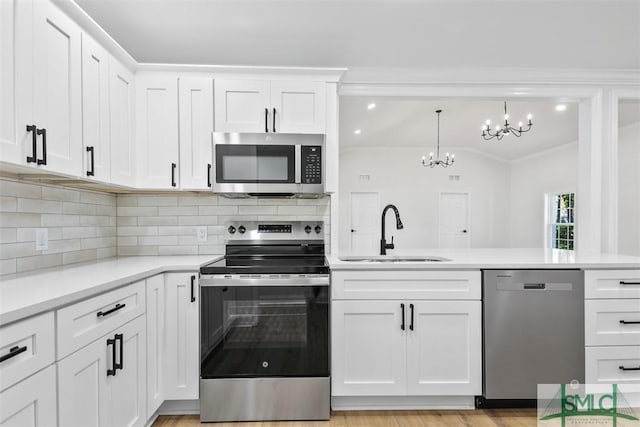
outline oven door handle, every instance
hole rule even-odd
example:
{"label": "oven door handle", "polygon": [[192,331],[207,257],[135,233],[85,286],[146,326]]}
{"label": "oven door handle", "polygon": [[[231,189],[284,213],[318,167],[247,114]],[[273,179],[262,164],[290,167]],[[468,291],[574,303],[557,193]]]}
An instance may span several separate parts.
{"label": "oven door handle", "polygon": [[259,286],[263,287],[272,286],[329,286],[330,281],[329,276],[307,277],[278,278],[270,277],[253,277],[249,278],[245,277],[217,275],[201,275],[199,282],[200,287],[215,287],[238,286]]}

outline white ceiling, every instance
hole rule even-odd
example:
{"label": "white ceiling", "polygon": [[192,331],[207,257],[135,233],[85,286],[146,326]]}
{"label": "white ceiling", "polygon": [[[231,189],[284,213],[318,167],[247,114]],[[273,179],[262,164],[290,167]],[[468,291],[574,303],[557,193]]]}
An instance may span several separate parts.
{"label": "white ceiling", "polygon": [[[578,103],[566,103],[566,112],[555,111],[556,101],[508,101],[507,105],[511,123],[516,126],[519,121],[526,122],[526,115],[532,113],[534,126],[531,131],[519,137],[507,136],[499,142],[495,140],[483,141],[481,128],[486,119],[492,119],[492,127],[503,122],[503,102],[499,100],[458,100],[446,99],[440,100],[428,99],[340,97],[340,149],[363,147],[423,147],[423,156],[436,151],[437,129],[437,109],[442,109],[440,120],[440,139],[441,153],[458,149],[472,149],[508,161],[513,160],[578,140]],[[640,102],[620,103],[619,123],[623,126],[640,121]],[[371,111],[366,107],[371,101],[377,105]],[[353,134],[356,129],[362,130],[359,135]]]}
{"label": "white ceiling", "polygon": [[480,67],[584,68],[589,69],[640,69],[640,1],[634,0],[154,0],[74,0],[139,62],[150,63],[280,66],[448,68]]}

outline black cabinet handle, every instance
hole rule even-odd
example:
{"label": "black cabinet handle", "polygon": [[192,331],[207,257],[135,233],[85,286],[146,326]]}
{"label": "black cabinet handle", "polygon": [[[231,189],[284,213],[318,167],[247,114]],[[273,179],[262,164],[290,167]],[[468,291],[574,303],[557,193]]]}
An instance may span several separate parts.
{"label": "black cabinet handle", "polygon": [[94,176],[95,172],[94,153],[94,147],[92,146],[86,146],[86,151],[90,153],[90,170],[87,171],[87,176]]}
{"label": "black cabinet handle", "polygon": [[405,331],[405,307],[404,303],[401,303],[401,315],[402,317],[401,330]]}
{"label": "black cabinet handle", "polygon": [[634,282],[624,281],[620,281],[619,284],[622,285],[640,285],[640,282]]}
{"label": "black cabinet handle", "polygon": [[36,133],[37,129],[35,125],[26,125],[26,131],[28,132],[32,132],[32,156],[27,156],[26,159],[27,163],[36,163],[37,159],[36,157],[37,153],[37,135]]}
{"label": "black cabinet handle", "polygon": [[0,357],[0,363],[1,363],[18,355],[26,351],[27,350],[27,346],[19,347],[20,346],[15,346],[10,349],[8,353]]}
{"label": "black cabinet handle", "polygon": [[107,369],[107,376],[115,376],[116,374],[116,340],[114,339],[107,339],[107,346],[111,345],[112,347],[112,369]]}
{"label": "black cabinet handle", "polygon": [[172,187],[176,187],[175,175],[176,167],[177,167],[176,163],[171,163],[171,183]]}
{"label": "black cabinet handle", "polygon": [[631,368],[627,368],[623,366],[619,366],[619,369],[623,371],[640,371],[640,366],[638,367]]}
{"label": "black cabinet handle", "polygon": [[43,128],[36,131],[38,135],[42,135],[42,142],[43,146],[42,155],[42,159],[38,159],[37,162],[38,165],[46,165],[47,163],[47,150],[46,133],[46,129]]}
{"label": "black cabinet handle", "polygon": [[272,125],[272,132],[276,133],[276,109],[274,106],[273,110]]}
{"label": "black cabinet handle", "polygon": [[267,133],[269,132],[268,127],[268,117],[269,111],[268,113],[268,108],[265,108],[265,132]]}
{"label": "black cabinet handle", "polygon": [[414,305],[412,304],[410,304],[410,324],[409,328],[412,332],[414,329]]}
{"label": "black cabinet handle", "polygon": [[103,312],[101,311],[97,313],[97,317],[106,316],[125,307],[127,305],[125,304],[121,304],[119,303],[115,305],[115,307],[107,311]]}
{"label": "black cabinet handle", "polygon": [[191,297],[190,302],[194,303],[196,299],[195,298],[194,290],[195,286],[195,280],[196,276],[192,274],[191,279]]}
{"label": "black cabinet handle", "polygon": [[622,324],[640,324],[640,321],[630,321],[620,320],[619,323]]}
{"label": "black cabinet handle", "polygon": [[212,166],[213,165],[209,164],[207,166],[207,185],[208,187],[212,187],[211,180],[211,172]]}
{"label": "black cabinet handle", "polygon": [[[123,334],[115,334],[114,339],[114,350],[116,345],[115,342],[118,341],[120,342],[119,349],[119,361],[120,362],[116,363],[114,358],[114,361],[113,368],[114,366],[114,371],[118,369],[123,370]],[[114,351],[114,355],[115,355],[115,351]]]}

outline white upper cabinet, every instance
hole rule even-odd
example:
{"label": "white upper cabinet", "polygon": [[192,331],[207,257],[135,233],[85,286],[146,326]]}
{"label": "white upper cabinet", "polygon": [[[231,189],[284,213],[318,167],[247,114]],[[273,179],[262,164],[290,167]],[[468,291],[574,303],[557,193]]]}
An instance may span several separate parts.
{"label": "white upper cabinet", "polygon": [[212,145],[211,133],[213,132],[213,82],[212,78],[190,77],[179,77],[179,127],[180,189],[205,190],[210,189],[211,185]]}
{"label": "white upper cabinet", "polygon": [[111,168],[110,181],[115,184],[127,186],[135,186],[135,170],[134,108],[135,91],[134,78],[132,73],[122,65],[112,59],[109,66],[109,102],[110,130],[110,163]]}
{"label": "white upper cabinet", "polygon": [[107,182],[110,177],[110,147],[109,124],[109,66],[110,56],[105,49],[88,36],[84,34],[82,42],[82,111],[84,164],[83,177]]}
{"label": "white upper cabinet", "polygon": [[51,3],[46,1],[38,1],[34,3],[33,42],[33,81],[34,87],[33,100],[34,122],[41,149],[37,154],[36,163],[49,170],[75,176],[81,175],[82,161],[81,80],[81,31],[78,25]]}
{"label": "white upper cabinet", "polygon": [[176,76],[152,73],[142,73],[137,75],[136,82],[136,97],[137,109],[136,120],[137,174],[138,178],[137,182],[138,188],[167,189],[177,189],[179,174],[178,166],[179,160],[178,103],[178,81]]}
{"label": "white upper cabinet", "polygon": [[[81,32],[79,26],[48,1],[26,1],[4,2],[0,8],[2,12],[2,73],[0,79],[3,89],[2,103],[3,121],[0,130],[3,160],[72,176],[80,176],[82,168],[81,73]],[[10,127],[13,120],[15,125],[15,131]],[[14,86],[5,90],[12,82]],[[12,110],[5,115],[5,110]]]}
{"label": "white upper cabinet", "polygon": [[227,80],[215,80],[215,131],[230,132],[275,132],[298,133],[325,133],[326,124],[326,91],[324,82],[304,81]]}

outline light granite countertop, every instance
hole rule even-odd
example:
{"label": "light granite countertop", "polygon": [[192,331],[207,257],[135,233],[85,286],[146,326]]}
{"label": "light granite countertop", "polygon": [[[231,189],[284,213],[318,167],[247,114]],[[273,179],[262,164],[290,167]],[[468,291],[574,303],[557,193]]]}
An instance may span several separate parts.
{"label": "light granite countertop", "polygon": [[[342,253],[327,257],[332,270],[408,269],[416,270],[477,269],[623,269],[640,269],[640,257],[610,254],[594,253],[553,249],[535,248],[474,248],[470,249],[426,249],[406,251],[398,250],[389,250],[386,257],[373,254]],[[347,257],[378,258],[431,257],[445,258],[447,260],[438,262],[422,261],[398,261],[394,262],[366,261],[344,261]]]}
{"label": "light granite countertop", "polygon": [[0,276],[0,325],[4,325],[27,317],[63,306],[160,273],[171,271],[197,271],[202,266],[219,259],[223,255],[209,255],[205,256],[156,256],[122,257],[47,269],[16,275]]}

